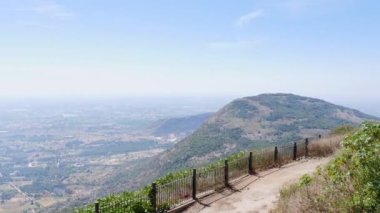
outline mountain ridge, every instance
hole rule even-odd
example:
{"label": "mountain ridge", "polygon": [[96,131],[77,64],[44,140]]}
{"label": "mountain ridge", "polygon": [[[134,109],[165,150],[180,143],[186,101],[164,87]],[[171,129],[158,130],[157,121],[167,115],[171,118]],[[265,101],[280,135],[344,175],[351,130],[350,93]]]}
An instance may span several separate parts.
{"label": "mountain ridge", "polygon": [[321,134],[326,134],[336,127],[347,124],[355,126],[366,120],[380,120],[374,116],[368,115],[357,110],[337,105],[318,99],[283,93],[265,94],[240,98],[234,100],[223,107],[209,118],[194,132],[178,142],[170,149],[141,163],[128,170],[121,170],[108,184],[109,191],[119,191],[126,186],[133,189],[152,182],[157,178],[168,173],[188,168],[197,168],[207,164],[224,158],[237,152],[263,148],[297,141],[309,137],[315,137]]}
{"label": "mountain ridge", "polygon": [[180,141],[172,148],[159,157],[161,167],[160,172],[162,174],[169,171],[181,169],[187,167],[195,167],[240,151],[249,149],[294,141],[304,138],[328,133],[331,129],[344,124],[357,125],[366,120],[379,120],[379,118],[361,112],[357,110],[330,103],[320,99],[307,97],[286,93],[268,93],[255,96],[250,96],[236,99],[226,105],[214,114],[207,120],[192,134]]}

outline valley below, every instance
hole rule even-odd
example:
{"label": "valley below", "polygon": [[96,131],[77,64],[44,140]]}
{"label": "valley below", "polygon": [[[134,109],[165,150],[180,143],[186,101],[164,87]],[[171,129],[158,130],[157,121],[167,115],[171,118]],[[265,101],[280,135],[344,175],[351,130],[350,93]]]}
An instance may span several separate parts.
{"label": "valley below", "polygon": [[120,172],[128,174],[131,169],[145,159],[158,155],[175,144],[180,139],[191,133],[192,129],[197,127],[196,122],[194,127],[181,127],[186,130],[176,130],[171,123],[177,124],[177,117],[186,116],[214,109],[213,108],[191,107],[185,109],[178,107],[174,110],[169,106],[162,109],[156,106],[139,106],[135,103],[115,103],[107,105],[99,102],[79,105],[72,104],[64,107],[58,104],[53,106],[30,106],[26,105],[6,106],[0,106],[0,212],[27,212],[54,211],[70,206],[82,205],[102,196],[138,187],[139,183],[117,187],[117,176]]}

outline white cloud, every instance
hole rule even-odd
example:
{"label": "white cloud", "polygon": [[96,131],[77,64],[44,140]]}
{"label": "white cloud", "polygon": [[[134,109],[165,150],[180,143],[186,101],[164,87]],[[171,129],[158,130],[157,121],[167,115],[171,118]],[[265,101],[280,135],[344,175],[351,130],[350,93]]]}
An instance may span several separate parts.
{"label": "white cloud", "polygon": [[236,22],[236,26],[241,27],[245,26],[249,24],[254,20],[263,15],[263,10],[259,9],[261,10],[256,10],[249,13],[241,16]]}

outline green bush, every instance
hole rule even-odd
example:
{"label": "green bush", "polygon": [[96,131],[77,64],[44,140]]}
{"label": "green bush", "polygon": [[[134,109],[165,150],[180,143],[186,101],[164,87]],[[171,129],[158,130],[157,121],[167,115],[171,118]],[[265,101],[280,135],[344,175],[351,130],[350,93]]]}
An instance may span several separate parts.
{"label": "green bush", "polygon": [[368,122],[363,124],[360,130],[343,141],[344,150],[340,156],[336,158],[328,168],[328,173],[335,184],[340,185],[345,184],[353,186],[353,192],[350,197],[351,200],[348,202],[349,208],[359,211],[372,212],[380,212],[380,123],[370,123]]}
{"label": "green bush", "polygon": [[[149,196],[151,192],[152,188],[148,186],[140,190],[133,192],[129,192],[127,191],[120,194],[115,195],[111,195],[98,200],[99,205],[101,210],[105,207],[107,209],[101,212],[115,212],[138,213],[145,213],[154,212],[150,201],[149,200]],[[77,209],[75,212],[78,213],[91,213],[95,212],[94,209],[94,204],[90,204],[89,206],[82,208]]]}

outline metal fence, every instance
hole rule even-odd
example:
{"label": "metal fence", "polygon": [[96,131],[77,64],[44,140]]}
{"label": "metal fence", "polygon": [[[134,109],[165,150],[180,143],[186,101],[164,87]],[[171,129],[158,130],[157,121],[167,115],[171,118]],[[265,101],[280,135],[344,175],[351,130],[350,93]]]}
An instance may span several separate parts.
{"label": "metal fence", "polygon": [[226,160],[224,165],[219,165],[209,168],[193,169],[193,175],[164,185],[157,186],[157,207],[164,206],[168,208],[172,208],[177,206],[184,202],[192,200],[198,197],[225,187],[228,187],[231,181],[256,172],[283,165],[292,161],[298,159],[307,155],[309,141],[307,138],[304,142],[300,142],[292,144],[287,144],[270,148],[258,150],[255,150],[240,157],[229,161]]}
{"label": "metal fence", "polygon": [[294,160],[294,145],[287,145],[283,146],[279,146],[277,150],[278,157],[277,158],[277,165],[283,165],[288,163]]}
{"label": "metal fence", "polygon": [[228,178],[229,180],[233,180],[235,179],[249,174],[249,169],[248,164],[249,160],[248,156],[244,156],[244,157],[239,158],[232,161],[228,162]]}
{"label": "metal fence", "polygon": [[135,212],[142,208],[142,207],[146,205],[150,205],[150,200],[148,196],[146,195],[137,195],[133,198],[129,198],[115,201],[111,202],[99,202],[99,212],[107,212],[118,213],[131,212]]}
{"label": "metal fence", "polygon": [[183,178],[182,178],[166,184],[162,185],[157,185],[157,191],[156,200],[157,198],[156,204],[159,209],[162,209],[171,208],[175,206],[180,204],[182,202],[188,200],[192,198],[193,185],[192,176],[188,176]]}
{"label": "metal fence", "polygon": [[229,187],[232,180],[270,168],[288,163],[299,158],[308,156],[308,151],[309,139],[305,139],[305,141],[292,144],[287,144],[270,148],[252,151],[238,158],[228,161],[226,159],[224,165],[215,164],[214,166],[193,170],[193,174],[173,181],[165,184],[160,185],[153,183],[152,190],[149,195],[139,195],[125,199],[118,199],[112,202],[102,201],[95,204],[95,208],[88,208],[76,212],[81,213],[93,212],[97,213],[110,212],[134,212],[138,211],[139,207],[146,205],[151,207],[155,211],[164,212],[169,209],[173,208],[198,197],[225,187]]}
{"label": "metal fence", "polygon": [[269,148],[271,149],[267,149],[257,150],[252,152],[253,156],[253,167],[255,172],[261,171],[272,167],[274,166],[274,153],[273,148]]}
{"label": "metal fence", "polygon": [[225,167],[223,166],[218,166],[211,169],[199,169],[199,173],[197,170],[196,179],[196,190],[197,194],[207,193],[208,192],[219,189],[224,187],[224,179]]}

